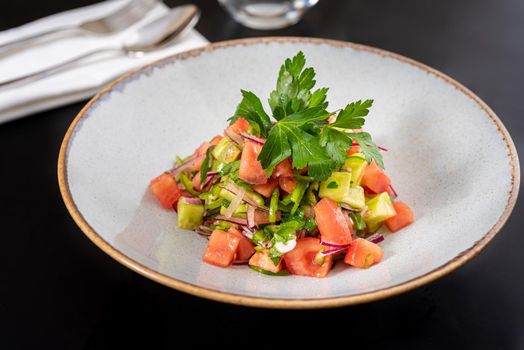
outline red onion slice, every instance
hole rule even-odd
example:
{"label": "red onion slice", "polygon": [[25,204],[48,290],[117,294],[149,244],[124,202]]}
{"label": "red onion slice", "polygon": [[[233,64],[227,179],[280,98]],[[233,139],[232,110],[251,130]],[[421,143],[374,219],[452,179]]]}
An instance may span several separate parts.
{"label": "red onion slice", "polygon": [[226,136],[230,138],[233,142],[242,147],[244,143],[243,139],[237,134],[232,132],[227,129],[224,132]]}
{"label": "red onion slice", "polygon": [[194,231],[198,234],[202,236],[209,237],[212,233],[213,232],[204,231],[199,228],[198,228]]}
{"label": "red onion slice", "polygon": [[213,181],[217,176],[217,174],[212,174],[208,173],[208,175],[207,179],[205,183],[202,187],[204,189],[208,188],[212,183]]}
{"label": "red onion slice", "polygon": [[231,223],[239,225],[245,227],[247,227],[247,221],[246,219],[231,217],[232,218],[228,218],[224,216],[219,215],[215,217],[215,220],[228,222]]}
{"label": "red onion slice", "polygon": [[247,219],[248,227],[250,228],[255,226],[255,212],[256,208],[250,205],[248,205],[247,212]]}
{"label": "red onion slice", "polygon": [[251,141],[258,144],[263,145],[265,144],[265,140],[261,138],[256,137],[245,133],[241,133],[240,135],[247,140]]}
{"label": "red onion slice", "polygon": [[359,211],[359,209],[356,209],[345,203],[340,203],[341,208],[351,211]]}
{"label": "red onion slice", "polygon": [[174,176],[176,176],[181,173],[181,172],[190,168],[197,162],[204,158],[206,154],[190,158],[189,160],[182,164],[169,170]]}
{"label": "red onion slice", "polygon": [[398,196],[397,192],[395,190],[391,184],[389,187],[391,191],[394,198],[396,199]]}
{"label": "red onion slice", "polygon": [[[379,150],[387,152],[388,150],[387,148],[379,146],[376,147],[379,149]],[[356,142],[352,142],[351,146],[358,146],[360,145]]]}
{"label": "red onion slice", "polygon": [[349,247],[350,244],[342,245],[340,245],[329,243],[323,241],[322,240],[320,244],[327,247],[338,249],[345,248]]}
{"label": "red onion slice", "polygon": [[[224,186],[220,186],[221,189],[224,189],[230,192],[235,195],[240,191],[241,186],[238,186],[230,182]],[[243,200],[247,203],[255,207],[260,210],[269,211],[269,208],[260,205],[248,197],[245,194]]]}
{"label": "red onion slice", "polygon": [[243,227],[242,232],[248,239],[252,239],[254,235],[254,232],[252,231],[248,228],[247,227]]}
{"label": "red onion slice", "polygon": [[327,250],[321,252],[319,253],[323,256],[326,256],[334,254],[347,250],[349,247],[348,245],[347,247],[341,248],[335,248]]}
{"label": "red onion slice", "polygon": [[379,233],[377,233],[367,238],[367,240],[371,242],[376,244],[381,242],[385,239],[383,235]]}
{"label": "red onion slice", "polygon": [[211,228],[204,225],[200,225],[198,229],[202,231],[206,231],[211,233],[213,230]]}
{"label": "red onion slice", "polygon": [[242,200],[246,191],[245,188],[242,187],[230,203],[227,209],[225,210],[224,215],[226,218],[230,218],[242,202]]}
{"label": "red onion slice", "polygon": [[200,199],[192,197],[181,197],[179,200],[188,204],[197,205],[201,205],[202,203]]}

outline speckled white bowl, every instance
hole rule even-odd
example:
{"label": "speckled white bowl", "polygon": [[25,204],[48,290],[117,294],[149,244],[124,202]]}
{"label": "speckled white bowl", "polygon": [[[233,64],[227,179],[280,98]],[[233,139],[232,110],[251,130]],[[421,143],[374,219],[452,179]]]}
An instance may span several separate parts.
{"label": "speckled white bowl", "polygon": [[[429,282],[459,267],[483,249],[505,223],[516,201],[520,181],[519,163],[513,142],[499,119],[477,96],[447,76],[421,64],[401,56],[369,47],[342,42],[302,38],[258,38],[218,43],[172,57],[124,76],[101,91],[77,116],[65,137],[59,159],[59,182],[66,205],[78,225],[95,244],[124,265],[158,282],[189,293],[216,300],[254,306],[292,308],[324,307],[365,302],[399,293]],[[176,213],[161,209],[148,190],[148,181],[172,165],[176,154],[189,154],[202,142],[222,130],[239,101],[241,88],[251,90],[260,96],[267,96],[274,86],[280,63],[300,50],[304,51],[310,65],[316,68],[318,85],[330,87],[329,98],[332,107],[340,107],[355,99],[372,98],[376,101],[365,125],[378,143],[390,149],[385,155],[386,168],[401,198],[413,207],[416,219],[414,224],[396,234],[388,235],[382,244],[385,254],[384,262],[367,270],[353,269],[339,263],[325,280],[295,276],[275,278],[259,274],[240,266],[224,269],[201,263],[201,257],[207,241],[193,232],[176,229]]]}

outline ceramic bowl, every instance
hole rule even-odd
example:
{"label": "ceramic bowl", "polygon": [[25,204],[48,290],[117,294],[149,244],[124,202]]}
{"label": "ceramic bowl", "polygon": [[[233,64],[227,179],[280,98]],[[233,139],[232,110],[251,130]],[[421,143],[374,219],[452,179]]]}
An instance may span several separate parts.
{"label": "ceramic bowl", "polygon": [[[219,43],[173,56],[125,75],[105,88],[86,105],[73,122],[64,139],[59,158],[59,183],[66,206],[81,229],[97,246],[118,261],[139,273],[167,286],[206,298],[245,305],[282,308],[304,308],[327,307],[366,302],[404,292],[439,278],[460,266],[480,252],[502,227],[514,207],[520,182],[517,153],[508,132],[493,111],[473,93],[446,75],[413,60],[382,50],[350,43],[319,39],[282,37],[247,39]],[[176,155],[190,155],[199,144],[222,131],[240,99],[240,88],[266,97],[274,87],[279,67],[285,58],[296,54],[301,49],[317,73],[317,85],[330,87],[328,96],[331,108],[339,108],[353,100],[371,98],[376,100],[365,125],[377,143],[390,149],[384,155],[386,168],[401,199],[413,206],[416,222],[397,234],[388,234],[382,245],[385,255],[383,262],[366,270],[348,268],[340,262],[324,280],[298,276],[274,277],[259,274],[242,265],[224,269],[202,263],[201,258],[208,240],[192,232],[177,229],[175,212],[162,209],[147,189],[150,180],[172,166]]]}

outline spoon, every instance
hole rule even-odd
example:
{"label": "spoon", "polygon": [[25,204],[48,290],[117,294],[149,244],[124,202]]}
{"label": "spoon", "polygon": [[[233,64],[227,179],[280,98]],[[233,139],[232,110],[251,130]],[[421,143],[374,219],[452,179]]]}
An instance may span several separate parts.
{"label": "spoon", "polygon": [[32,81],[39,80],[50,75],[73,68],[88,58],[103,53],[112,52],[116,55],[126,55],[132,57],[142,57],[145,53],[165,47],[171,43],[186,30],[192,28],[198,20],[200,12],[197,6],[193,5],[182,5],[174,8],[167,14],[141,27],[129,38],[120,46],[103,47],[35,72],[5,81],[0,82],[0,88],[22,83],[26,84]]}
{"label": "spoon", "polygon": [[0,47],[0,57],[4,57],[31,47],[67,37],[72,36],[98,36],[115,34],[127,28],[140,20],[148,14],[159,2],[156,0],[130,0],[129,2],[115,11],[103,17],[85,21],[77,25],[63,26],[55,28],[42,32],[24,37],[21,39],[1,44]]}

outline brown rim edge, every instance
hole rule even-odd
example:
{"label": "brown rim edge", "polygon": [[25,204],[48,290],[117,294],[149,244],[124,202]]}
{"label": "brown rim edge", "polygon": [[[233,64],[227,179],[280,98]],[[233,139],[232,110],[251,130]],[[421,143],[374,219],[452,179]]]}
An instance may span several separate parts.
{"label": "brown rim edge", "polygon": [[[516,203],[520,184],[520,168],[516,148],[508,132],[499,118],[483,101],[467,88],[448,76],[419,62],[395,53],[359,44],[327,39],[299,37],[266,37],[233,40],[213,43],[205,47],[191,50],[165,58],[129,72],[107,85],[86,104],[73,121],[65,135],[61,146],[58,161],[58,180],[61,194],[67,208],[74,220],[87,237],[104,252],[125,266],[150,279],[169,287],[197,296],[217,301],[246,306],[256,307],[290,309],[303,309],[335,307],[369,302],[382,299],[412,290],[440,278],[463,265],[478,254],[495,236],[507,221]],[[89,108],[103,95],[111,91],[114,86],[150,67],[166,62],[181,60],[192,57],[224,47],[270,43],[286,43],[322,44],[338,47],[349,47],[357,50],[370,52],[409,64],[434,75],[450,84],[477,103],[487,114],[496,126],[505,144],[510,160],[512,185],[504,211],[492,228],[470,248],[443,265],[423,275],[394,286],[379,290],[348,296],[320,299],[277,299],[246,296],[222,292],[201,287],[180,281],[145,267],[117,250],[96,233],[85,220],[75,205],[68,187],[66,167],[67,148],[74,130]]]}

